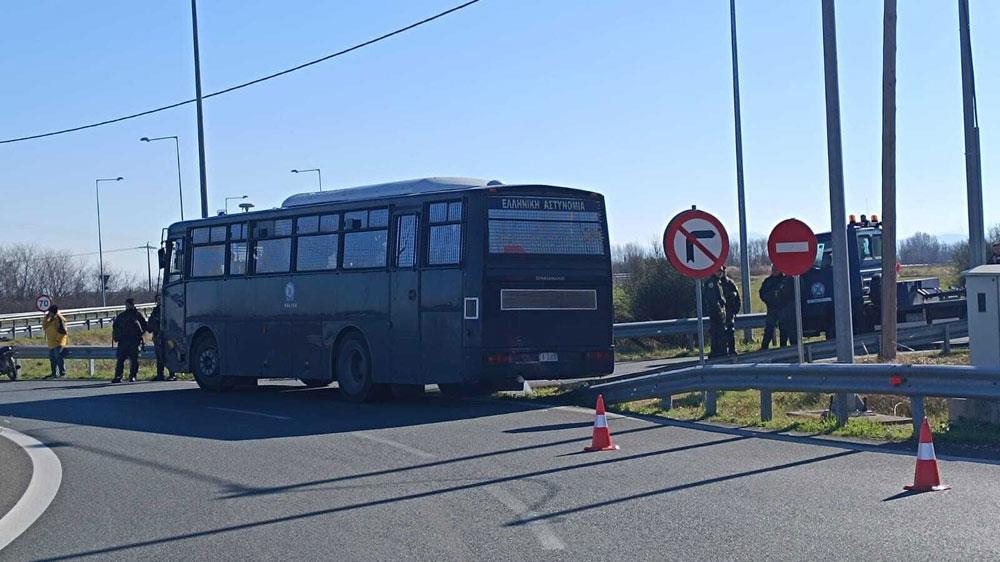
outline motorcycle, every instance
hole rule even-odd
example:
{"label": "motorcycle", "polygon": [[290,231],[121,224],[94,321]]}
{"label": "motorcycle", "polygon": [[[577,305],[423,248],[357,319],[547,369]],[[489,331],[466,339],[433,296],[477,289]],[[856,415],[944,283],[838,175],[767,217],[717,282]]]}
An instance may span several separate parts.
{"label": "motorcycle", "polygon": [[[20,367],[17,363],[15,357],[15,351],[13,346],[7,345],[0,345],[0,376],[6,375],[12,381],[16,381]],[[9,341],[7,338],[0,338],[0,344]]]}

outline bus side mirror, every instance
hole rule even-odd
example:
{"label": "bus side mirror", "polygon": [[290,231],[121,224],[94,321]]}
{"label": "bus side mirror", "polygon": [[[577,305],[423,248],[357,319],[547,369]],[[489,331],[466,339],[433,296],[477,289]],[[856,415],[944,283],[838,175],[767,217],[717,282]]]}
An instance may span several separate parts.
{"label": "bus side mirror", "polygon": [[158,250],[158,264],[160,269],[167,269],[169,262],[169,247],[165,247]]}

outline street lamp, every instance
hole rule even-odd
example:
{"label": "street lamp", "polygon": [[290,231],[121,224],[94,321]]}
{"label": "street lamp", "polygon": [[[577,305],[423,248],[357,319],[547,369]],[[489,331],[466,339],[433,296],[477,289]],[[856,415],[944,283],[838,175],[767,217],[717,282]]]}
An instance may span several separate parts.
{"label": "street lamp", "polygon": [[97,203],[97,218],[98,224],[99,246],[100,281],[101,294],[102,300],[102,306],[107,306],[106,295],[106,281],[103,264],[103,251],[100,214],[100,207],[99,186],[101,182],[121,181],[125,178],[119,176],[115,178],[100,178],[95,180],[95,188]]}
{"label": "street lamp", "polygon": [[321,171],[318,167],[314,169],[306,169],[300,170],[296,169],[292,169],[290,173],[294,173],[315,172],[318,174],[319,190],[321,192],[323,192]]}
{"label": "street lamp", "polygon": [[246,199],[249,197],[246,195],[241,195],[243,196],[225,197],[225,213],[228,214],[228,202],[231,200],[239,200]]}
{"label": "street lamp", "polygon": [[143,137],[139,140],[143,142],[149,142],[169,139],[173,139],[175,143],[175,148],[177,168],[177,172],[178,188],[180,200],[180,215],[182,222],[184,219],[184,211],[183,196],[181,172],[181,167],[179,151],[179,140],[177,136],[165,136],[163,137],[154,137],[156,138]]}

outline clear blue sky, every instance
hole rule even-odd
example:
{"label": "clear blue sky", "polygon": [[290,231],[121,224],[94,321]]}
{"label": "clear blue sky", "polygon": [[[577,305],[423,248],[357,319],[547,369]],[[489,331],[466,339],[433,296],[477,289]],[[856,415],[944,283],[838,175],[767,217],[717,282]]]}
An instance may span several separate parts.
{"label": "clear blue sky", "polygon": [[[285,77],[205,102],[210,209],[222,208],[224,196],[246,194],[260,207],[276,206],[288,194],[314,188],[314,175],[290,175],[289,169],[320,167],[329,188],[432,175],[466,175],[512,182],[546,182],[601,190],[607,195],[612,242],[646,241],[658,236],[670,216],[693,203],[720,216],[734,234],[737,230],[728,1],[483,0],[480,4],[397,38]],[[2,73],[0,137],[6,138],[82,124],[189,98],[193,95],[189,5],[187,1],[119,2],[7,2],[0,23],[0,69]],[[198,215],[197,164],[193,105],[97,130],[0,147],[3,242],[33,242],[80,252],[96,251],[94,178],[123,175],[127,181],[101,185],[106,250],[159,242],[160,229],[179,217],[172,145],[139,143],[138,137],[178,134],[182,140],[186,214]],[[820,0],[739,0],[738,5],[745,167],[750,232],[765,234],[780,219],[799,216],[821,232],[829,225]],[[966,220],[957,6],[953,0],[904,0],[899,7],[898,92],[899,232],[966,233]],[[311,59],[410,23],[458,3],[454,0],[339,2],[202,0],[200,10],[203,81],[206,93]],[[881,1],[840,0],[837,7],[845,168],[848,212],[878,212],[880,172]],[[987,224],[1000,221],[1000,158],[1000,34],[1000,2],[972,0],[972,27],[979,99]],[[144,255],[135,252],[109,255],[107,261],[134,271],[145,271]]]}

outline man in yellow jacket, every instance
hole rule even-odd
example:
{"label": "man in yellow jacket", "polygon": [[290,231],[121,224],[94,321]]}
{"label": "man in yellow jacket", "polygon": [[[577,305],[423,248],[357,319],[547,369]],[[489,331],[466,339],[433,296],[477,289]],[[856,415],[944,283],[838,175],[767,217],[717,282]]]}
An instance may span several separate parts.
{"label": "man in yellow jacket", "polygon": [[42,323],[43,328],[49,349],[49,356],[51,372],[49,378],[65,377],[66,373],[64,362],[64,356],[65,350],[68,345],[68,332],[65,319],[59,312],[59,307],[53,304],[49,307]]}

